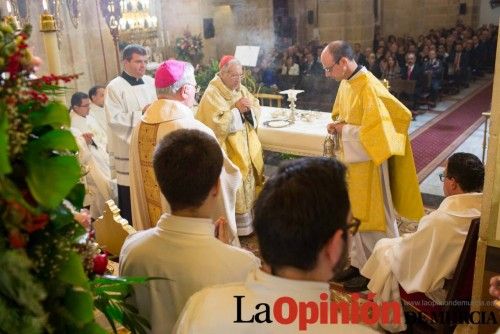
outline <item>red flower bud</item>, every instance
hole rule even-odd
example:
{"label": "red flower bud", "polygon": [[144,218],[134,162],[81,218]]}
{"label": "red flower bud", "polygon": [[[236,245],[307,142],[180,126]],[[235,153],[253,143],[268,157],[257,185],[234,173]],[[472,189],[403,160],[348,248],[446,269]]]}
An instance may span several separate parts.
{"label": "red flower bud", "polygon": [[24,235],[18,230],[11,230],[9,234],[9,243],[11,247],[16,249],[23,248],[26,246],[26,239]]}
{"label": "red flower bud", "polygon": [[95,274],[102,275],[105,273],[108,262],[108,258],[106,254],[97,254],[93,259],[93,271]]}

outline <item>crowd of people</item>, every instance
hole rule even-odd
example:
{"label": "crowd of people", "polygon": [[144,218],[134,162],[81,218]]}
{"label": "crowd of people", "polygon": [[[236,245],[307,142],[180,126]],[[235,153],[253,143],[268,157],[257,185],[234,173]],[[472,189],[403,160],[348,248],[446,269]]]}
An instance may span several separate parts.
{"label": "crowd of people", "polygon": [[[423,34],[416,37],[390,35],[386,37],[378,36],[374,39],[373,45],[363,48],[359,42],[354,44],[355,59],[359,64],[363,65],[378,78],[387,80],[402,79],[416,81],[415,96],[411,97],[410,109],[416,108],[420,95],[425,92],[430,93],[429,104],[433,106],[444,86],[454,93],[461,88],[469,86],[470,81],[487,73],[492,73],[494,65],[498,31],[498,26],[490,25],[475,29],[458,22],[455,27],[448,29],[431,29],[427,34]],[[311,40],[306,46],[292,45],[283,50],[273,50],[263,55],[255,72],[258,79],[264,86],[285,89],[290,87],[280,86],[280,78],[284,76],[297,78],[297,85],[300,85],[300,78],[306,76],[323,76],[319,55],[326,45]],[[305,90],[314,88],[301,86]]]}
{"label": "crowd of people", "polygon": [[[100,173],[87,173],[83,176],[88,185],[104,182],[107,190],[87,203],[99,211],[98,201],[117,197],[122,214],[139,232],[127,238],[120,255],[120,275],[163,278],[134,288],[131,301],[151,325],[151,333],[297,332],[297,322],[285,326],[264,313],[254,314],[258,305],[271,304],[281,296],[288,296],[298,302],[320,302],[329,299],[329,280],[345,281],[344,286],[349,291],[371,290],[377,293],[377,303],[393,298],[381,282],[398,283],[409,292],[424,292],[437,302],[442,301],[443,281],[453,276],[467,225],[480,214],[484,167],[477,157],[469,154],[456,154],[449,158],[443,179],[447,198],[435,214],[425,217],[407,131],[412,113],[390,93],[368,66],[364,66],[359,50],[344,41],[334,41],[324,47],[315,61],[312,53],[307,54],[308,66],[299,68],[298,73],[320,73],[328,79],[340,82],[332,113],[334,121],[324,128],[341,143],[338,149],[343,162],[333,158],[303,158],[285,164],[265,183],[262,147],[256,132],[260,116],[259,101],[242,85],[243,67],[234,56],[223,56],[219,63],[219,71],[210,82],[201,99],[196,116],[192,110],[198,89],[192,64],[172,59],[161,63],[153,79],[145,74],[146,50],[138,45],[128,45],[123,51],[123,72],[105,87],[95,86],[88,93],[74,93],[71,103],[72,130],[79,143],[88,153],[82,163]],[[388,254],[413,250],[417,242],[421,253],[428,252],[427,258],[440,258],[448,254],[446,268],[438,271],[407,258],[387,259]],[[318,321],[308,324],[314,333],[373,332],[371,328],[356,324],[323,324]],[[396,212],[401,216],[422,223],[412,237],[400,237],[396,222]],[[240,247],[239,237],[255,232],[262,260]],[[434,236],[450,226],[457,233],[447,235],[456,247],[452,250],[435,246],[438,242]],[[289,56],[281,72],[296,73],[297,67]],[[102,189],[96,185],[89,195],[94,195]],[[235,296],[246,298],[244,305]],[[402,328],[386,326],[389,331]]]}

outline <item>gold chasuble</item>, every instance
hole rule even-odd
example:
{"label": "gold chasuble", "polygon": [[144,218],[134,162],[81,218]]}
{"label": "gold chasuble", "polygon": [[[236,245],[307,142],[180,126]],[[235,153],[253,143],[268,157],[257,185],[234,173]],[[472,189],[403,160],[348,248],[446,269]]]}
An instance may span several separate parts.
{"label": "gold chasuble", "polygon": [[233,114],[231,110],[235,108],[235,104],[240,98],[245,97],[252,101],[252,112],[256,119],[258,119],[260,110],[259,103],[242,84],[239,90],[231,91],[224,84],[218,74],[211,81],[206,89],[200,102],[196,118],[213,130],[219,143],[229,158],[239,169],[242,175],[243,182],[237,193],[236,200],[236,214],[242,214],[249,213],[253,205],[254,200],[258,191],[263,183],[263,175],[264,167],[262,147],[257,135],[256,129],[246,119],[241,130],[233,131],[232,127],[234,123]]}
{"label": "gold chasuble", "polygon": [[360,227],[361,231],[386,231],[383,197],[383,186],[381,182],[381,164],[388,160],[391,194],[394,207],[397,213],[401,216],[414,221],[419,220],[424,214],[423,206],[410,143],[408,136],[408,129],[412,118],[411,113],[404,105],[388,92],[384,85],[371,73],[366,71],[355,75],[351,80],[342,80],[337,95],[333,108],[332,119],[352,125],[360,126],[359,139],[371,160],[357,163],[347,163],[348,172],[347,179],[352,212],[353,216],[363,221]]}

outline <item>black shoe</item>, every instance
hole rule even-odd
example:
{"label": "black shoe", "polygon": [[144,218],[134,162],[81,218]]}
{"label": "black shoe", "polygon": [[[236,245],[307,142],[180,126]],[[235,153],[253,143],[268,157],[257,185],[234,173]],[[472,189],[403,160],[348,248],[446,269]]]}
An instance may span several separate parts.
{"label": "black shoe", "polygon": [[355,267],[351,266],[348,267],[348,268],[334,276],[332,280],[332,281],[340,283],[343,282],[347,281],[355,277],[360,276],[359,269]]}
{"label": "black shoe", "polygon": [[358,276],[353,278],[343,283],[343,286],[344,290],[351,292],[357,292],[364,291],[368,289],[367,286],[369,282],[369,279],[361,275]]}

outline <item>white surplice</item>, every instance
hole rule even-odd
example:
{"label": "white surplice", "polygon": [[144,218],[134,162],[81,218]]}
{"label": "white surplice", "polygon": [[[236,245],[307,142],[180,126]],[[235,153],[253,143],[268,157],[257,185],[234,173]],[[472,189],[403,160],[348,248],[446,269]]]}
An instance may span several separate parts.
{"label": "white surplice", "polygon": [[100,131],[105,135],[104,139],[107,146],[107,139],[108,127],[104,107],[100,107],[94,103],[90,103],[90,106],[89,115],[92,116],[96,123],[99,127]]}
{"label": "white surplice", "polygon": [[152,329],[151,333],[170,333],[184,305],[192,294],[206,287],[226,283],[243,281],[249,272],[260,266],[260,260],[250,252],[243,249],[225,244],[214,237],[214,226],[210,219],[183,217],[163,214],[156,227],[135,233],[127,238],[121,251],[120,258],[120,275],[150,277],[162,277],[168,280],[152,280],[145,284],[134,284],[134,293],[132,297],[132,302],[138,309],[140,314],[149,320]]}
{"label": "white surplice", "polygon": [[[293,280],[268,274],[257,268],[249,274],[245,282],[221,285],[207,288],[202,290],[191,297],[180,315],[173,332],[177,334],[211,334],[228,333],[249,334],[258,333],[262,334],[315,333],[377,333],[373,329],[357,324],[342,324],[342,315],[337,314],[338,324],[309,324],[306,331],[299,331],[298,319],[289,324],[280,324],[273,318],[273,303],[280,297],[291,297],[297,305],[301,302],[313,302],[318,303],[325,302],[319,298],[322,293],[330,295],[329,284],[324,282]],[[256,312],[257,304],[264,303],[270,306],[270,317],[273,322],[269,323],[258,323],[254,322],[240,323],[234,323],[237,319],[237,300],[235,296],[240,296],[240,319],[248,321]],[[288,306],[283,306],[283,317],[288,318]],[[258,311],[264,311],[261,306]]]}
{"label": "white surplice", "polygon": [[117,179],[117,183],[122,186],[129,186],[129,151],[130,139],[132,132],[134,126],[139,123],[142,113],[142,108],[156,100],[156,90],[154,84],[154,79],[146,75],[142,77],[144,84],[131,86],[123,77],[119,76],[112,80],[107,86],[104,106],[105,110],[108,127],[108,138],[110,154],[113,160],[112,164],[116,170]]}
{"label": "white surplice", "polygon": [[83,137],[80,129],[72,127],[71,131],[75,137],[79,149],[78,156],[79,161],[85,174],[82,178],[82,181],[85,186],[86,190],[84,201],[84,206],[90,206],[90,213],[92,218],[96,219],[101,216],[105,207],[105,202],[111,199],[116,201],[116,183],[110,179],[110,175],[109,168],[103,168],[103,161],[99,161],[98,157],[102,155],[101,151],[92,145],[88,145]]}
{"label": "white surplice", "polygon": [[[359,232],[353,236],[351,246],[350,253],[351,265],[357,268],[361,269],[371,255],[376,243],[383,238],[392,238],[400,236],[397,226],[396,215],[392,199],[390,187],[390,179],[387,160],[380,165],[381,184],[383,185],[383,198],[386,223],[386,232]],[[341,138],[342,142],[343,154],[342,161],[347,164],[363,162],[372,160],[364,148],[359,138],[359,133],[360,127],[355,125],[345,124],[342,129],[342,134]]]}
{"label": "white surplice", "polygon": [[447,292],[443,289],[445,279],[452,278],[472,220],[480,217],[481,211],[482,193],[468,193],[464,194],[453,195],[444,199],[438,209],[421,219],[416,232],[396,238],[380,240],[376,245],[372,255],[360,272],[371,280],[368,285],[369,290],[377,294],[376,301],[400,301],[398,283],[407,293],[422,292],[437,303],[444,301]]}
{"label": "white surplice", "polygon": [[[151,105],[142,117],[142,122],[149,124],[159,124],[157,135],[157,143],[166,135],[178,129],[196,129],[211,135],[215,140],[215,135],[212,130],[205,125],[194,118],[193,113],[190,108],[177,101],[164,99],[160,99],[151,104]],[[130,183],[131,190],[132,218],[134,226],[137,230],[143,230],[154,226],[157,222],[150,222],[147,205],[140,163],[138,139],[139,131],[139,124],[134,129],[132,136],[130,150],[130,170],[131,174]],[[231,162],[223,151],[224,161],[220,179],[221,183],[217,206],[214,211],[213,218],[216,219],[222,216],[226,218],[233,240],[232,245],[239,245],[235,216],[235,210],[236,192],[241,183],[241,175],[238,168]],[[170,207],[162,194],[161,199],[163,212],[170,212]]]}

